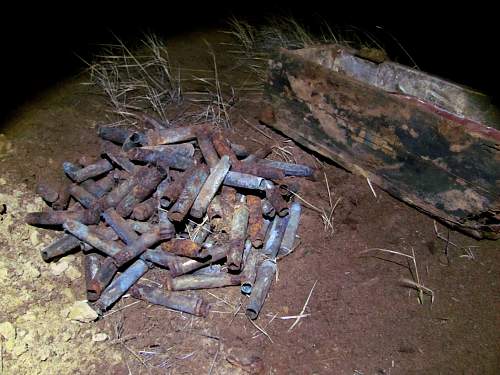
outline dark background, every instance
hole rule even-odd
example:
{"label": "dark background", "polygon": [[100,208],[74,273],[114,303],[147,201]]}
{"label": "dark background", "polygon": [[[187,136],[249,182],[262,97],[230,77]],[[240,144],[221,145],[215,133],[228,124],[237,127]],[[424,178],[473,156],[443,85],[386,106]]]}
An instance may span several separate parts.
{"label": "dark background", "polygon": [[113,41],[112,32],[125,41],[132,39],[144,31],[153,31],[166,36],[178,35],[188,31],[214,27],[223,27],[228,16],[248,17],[257,23],[262,21],[264,16],[292,14],[313,29],[319,16],[333,25],[344,26],[351,25],[367,31],[383,41],[389,52],[399,55],[402,63],[409,63],[391,35],[406,49],[422,70],[462,83],[490,94],[498,102],[497,22],[493,9],[480,4],[468,4],[467,8],[461,9],[458,3],[449,8],[437,10],[430,4],[408,2],[390,5],[351,3],[327,7],[321,3],[307,2],[285,5],[270,1],[266,4],[254,2],[237,5],[218,2],[204,3],[188,2],[171,4],[165,1],[163,5],[143,3],[128,4],[76,3],[70,7],[46,6],[35,8],[29,4],[12,4],[1,10],[0,32],[1,52],[0,67],[3,97],[0,114],[0,121],[20,105],[49,86],[65,78],[80,73],[85,66],[77,56],[89,59],[98,49],[97,44]]}

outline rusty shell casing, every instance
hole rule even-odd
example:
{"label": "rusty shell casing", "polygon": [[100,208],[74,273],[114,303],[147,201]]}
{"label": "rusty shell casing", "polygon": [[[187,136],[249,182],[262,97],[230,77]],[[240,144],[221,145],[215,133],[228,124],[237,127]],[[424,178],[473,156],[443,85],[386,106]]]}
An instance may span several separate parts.
{"label": "rusty shell casing", "polygon": [[98,184],[95,180],[91,179],[87,179],[89,180],[84,181],[79,185],[93,196],[97,198],[99,198],[105,195],[109,190],[103,190],[103,189],[100,184]]}
{"label": "rusty shell casing", "polygon": [[167,145],[145,146],[141,147],[141,149],[163,153],[172,154],[188,158],[193,158],[195,151],[193,144],[189,142],[185,142],[187,143],[183,143]]}
{"label": "rusty shell casing", "polygon": [[116,207],[116,212],[123,217],[128,217],[132,212],[134,207],[141,202],[145,200],[148,196],[152,194],[158,185],[165,176],[167,172],[161,168],[149,168],[149,172],[142,181],[137,181],[137,183],[130,191],[120,202]]}
{"label": "rusty shell casing", "polygon": [[212,246],[208,251],[209,256],[210,254],[210,259],[206,261],[202,262],[192,259],[188,259],[184,258],[181,260],[179,256],[173,261],[169,263],[170,273],[172,277],[176,277],[187,273],[208,265],[212,263],[220,260],[226,257],[227,253],[227,248],[223,246]]}
{"label": "rusty shell casing", "polygon": [[260,177],[271,180],[280,180],[284,178],[286,174],[282,170],[265,165],[254,163],[256,162],[239,162],[231,166],[233,171],[248,174]]}
{"label": "rusty shell casing", "polygon": [[292,251],[293,249],[300,220],[301,214],[301,206],[299,202],[295,202],[291,204],[289,218],[280,246],[279,253],[281,255],[285,255]]}
{"label": "rusty shell casing", "polygon": [[278,187],[274,186],[274,184],[270,181],[265,181],[266,187],[266,199],[270,202],[274,209],[276,214],[280,216],[284,216],[288,214],[288,207],[287,203],[282,196]]}
{"label": "rusty shell casing", "polygon": [[86,282],[87,298],[90,301],[95,301],[97,298],[92,291],[90,291],[92,281],[100,269],[103,258],[100,254],[91,252],[84,255],[84,259],[85,281]]}
{"label": "rusty shell casing", "polygon": [[106,222],[116,233],[121,240],[126,244],[130,244],[137,240],[139,237],[127,220],[123,219],[116,211],[115,209],[111,208],[102,213],[101,215]]}
{"label": "rusty shell casing", "polygon": [[182,262],[187,259],[167,252],[158,247],[154,249],[148,249],[141,255],[141,259],[148,261],[164,268],[170,268],[170,264],[177,262]]}
{"label": "rusty shell casing", "polygon": [[203,134],[198,136],[197,140],[198,142],[198,146],[200,149],[204,159],[206,163],[211,170],[213,168],[218,164],[219,158],[214,146],[209,135],[207,134]]}
{"label": "rusty shell casing", "polygon": [[139,259],[129,266],[126,270],[113,280],[109,286],[103,291],[95,305],[100,311],[105,311],[113,304],[133,285],[148,271],[149,267],[145,261]]}
{"label": "rusty shell casing", "polygon": [[188,176],[188,173],[183,173],[177,175],[172,183],[171,182],[165,190],[164,189],[163,197],[167,199],[172,203],[176,201],[177,200],[185,185],[185,182]]}
{"label": "rusty shell casing", "polygon": [[232,165],[238,163],[238,159],[236,155],[231,148],[229,143],[226,137],[224,137],[221,131],[218,131],[213,133],[211,137],[212,143],[216,151],[221,158],[224,156],[228,156],[230,161]]}
{"label": "rusty shell casing", "polygon": [[106,140],[120,144],[123,144],[128,137],[132,134],[132,131],[122,127],[110,126],[98,126],[98,136]]}
{"label": "rusty shell casing", "polygon": [[88,191],[83,187],[79,185],[75,184],[72,184],[69,189],[69,192],[71,196],[81,203],[83,207],[88,208],[94,207],[97,202],[97,200],[95,196]]}
{"label": "rusty shell casing", "polygon": [[192,275],[185,275],[173,278],[166,278],[166,285],[167,290],[174,291],[219,288],[229,286],[239,285],[241,281],[240,275],[236,275],[227,273],[222,273],[218,274]]}
{"label": "rusty shell casing", "polygon": [[247,189],[252,190],[257,190],[262,191],[266,189],[263,183],[264,178],[244,173],[229,171],[226,176],[223,183],[226,186],[231,186],[231,187]]}
{"label": "rusty shell casing", "polygon": [[160,227],[156,227],[152,232],[145,233],[136,240],[130,244],[126,246],[124,250],[112,256],[119,267],[138,257],[143,253],[149,248],[164,238],[162,238]]}
{"label": "rusty shell casing", "polygon": [[282,239],[288,223],[289,216],[282,217],[276,216],[268,232],[261,252],[273,260],[276,257],[279,250]]}
{"label": "rusty shell casing", "polygon": [[133,230],[138,233],[143,234],[147,232],[151,232],[153,229],[155,225],[148,222],[141,222],[130,219],[125,220]]}
{"label": "rusty shell casing", "polygon": [[96,224],[99,220],[99,212],[95,210],[89,209],[84,210],[70,211],[57,211],[35,212],[27,214],[26,219],[26,223],[32,225],[61,225],[68,220],[76,220],[81,222],[85,224]]}
{"label": "rusty shell casing", "polygon": [[257,161],[257,163],[273,168],[279,169],[284,172],[285,176],[308,177],[314,177],[315,169],[306,165],[289,163],[279,161],[271,160],[267,160],[263,158]]}
{"label": "rusty shell casing", "polygon": [[132,212],[131,217],[136,220],[143,221],[148,220],[155,212],[158,206],[158,199],[152,197],[140,203],[135,206]]}
{"label": "rusty shell casing", "polygon": [[192,158],[187,157],[181,154],[176,152],[176,149],[170,149],[162,151],[158,151],[153,149],[147,149],[142,147],[140,148],[134,148],[130,150],[127,154],[130,159],[145,162],[151,163],[155,164],[164,168],[168,167],[181,170],[185,170],[193,166],[193,162]]}
{"label": "rusty shell casing", "polygon": [[47,262],[54,258],[59,256],[64,255],[79,247],[80,245],[80,240],[72,235],[66,234],[60,238],[54,241],[48,246],[41,250],[41,254],[43,261]]}
{"label": "rusty shell casing", "polygon": [[114,230],[110,227],[105,226],[103,222],[98,225],[93,225],[89,226],[90,231],[91,231],[101,238],[108,241],[115,241],[119,239],[119,237]]}
{"label": "rusty shell casing", "polygon": [[89,244],[96,249],[105,254],[111,257],[118,254],[123,251],[124,251],[124,247],[116,242],[104,240],[95,233],[87,226],[80,222],[73,220],[68,220],[63,224],[64,229],[76,237],[85,242]]}
{"label": "rusty shell casing", "polygon": [[196,139],[198,132],[203,128],[199,125],[194,125],[190,126],[185,126],[167,129],[157,130],[147,130],[145,133],[145,144],[149,146],[168,144],[185,142]]}
{"label": "rusty shell casing", "polygon": [[264,303],[270,288],[273,279],[276,272],[276,265],[275,261],[271,260],[264,260],[257,269],[257,273],[254,285],[253,285],[249,300],[246,309],[245,313],[248,318],[255,320],[258,316]]}
{"label": "rusty shell casing", "polygon": [[258,196],[252,195],[247,195],[247,205],[249,209],[248,230],[248,236],[251,241],[253,246],[257,248],[261,247],[263,243],[265,233],[263,233],[264,217],[263,219],[262,204],[261,200]]}
{"label": "rusty shell casing", "polygon": [[257,266],[259,258],[259,252],[254,248],[250,247],[250,250],[247,255],[245,259],[244,267],[240,275],[241,277],[241,285],[240,289],[242,293],[247,295],[251,294],[255,282],[257,270]]}
{"label": "rusty shell casing", "polygon": [[129,173],[134,173],[138,167],[130,161],[127,157],[123,156],[118,153],[109,150],[105,152],[109,159],[115,164],[121,168]]}
{"label": "rusty shell casing", "polygon": [[170,239],[174,237],[175,237],[176,231],[175,227],[168,217],[168,211],[162,209],[158,209],[158,227],[161,239],[163,240]]}
{"label": "rusty shell casing", "polygon": [[146,135],[142,132],[133,132],[125,141],[122,146],[122,151],[127,152],[132,149],[146,144]]}
{"label": "rusty shell casing", "polygon": [[229,269],[233,271],[241,270],[242,258],[247,232],[249,216],[249,210],[245,204],[241,203],[235,207],[232,219],[231,226],[229,244],[229,250],[227,254],[227,264]]}
{"label": "rusty shell casing", "polygon": [[192,206],[190,213],[193,217],[197,218],[201,218],[203,217],[210,202],[213,198],[221,185],[230,167],[229,157],[225,154],[220,160],[216,167],[212,169],[210,174],[203,185],[195,201]]}
{"label": "rusty shell casing", "polygon": [[75,182],[79,183],[86,180],[100,175],[108,172],[113,169],[112,165],[107,159],[102,159],[97,162],[75,171],[66,168],[65,171],[68,176]]}
{"label": "rusty shell casing", "polygon": [[53,202],[51,206],[53,210],[58,211],[66,210],[69,204],[70,198],[69,188],[69,184],[68,183],[64,183],[60,188],[58,191],[58,196],[57,200]]}
{"label": "rusty shell casing", "polygon": [[207,179],[208,173],[205,166],[199,166],[192,171],[186,180],[185,185],[176,202],[169,211],[168,217],[172,220],[178,222],[183,221],[193,204],[201,190],[203,185]]}
{"label": "rusty shell casing", "polygon": [[239,158],[244,158],[249,156],[250,154],[250,153],[245,146],[238,144],[230,142],[230,146],[232,150],[236,155]]}
{"label": "rusty shell casing", "polygon": [[191,296],[187,296],[175,293],[169,293],[164,290],[139,283],[138,283],[129,290],[130,295],[135,298],[145,301],[151,304],[160,305],[174,310],[183,312],[202,317],[207,317],[210,308],[210,305],[200,297]]}
{"label": "rusty shell casing", "polygon": [[89,282],[87,286],[87,296],[90,301],[96,301],[102,293],[105,288],[109,285],[118,271],[118,268],[114,262],[113,258],[107,256],[102,262],[99,269],[94,276]]}
{"label": "rusty shell casing", "polygon": [[180,256],[191,257],[195,258],[200,257],[201,245],[191,240],[187,239],[170,239],[172,240],[162,243],[161,247],[164,251],[175,254]]}
{"label": "rusty shell casing", "polygon": [[116,207],[120,202],[132,189],[135,186],[136,182],[132,176],[131,178],[124,180],[109,193],[102,197],[99,201],[99,206],[104,210],[112,207]]}
{"label": "rusty shell casing", "polygon": [[54,203],[59,197],[59,192],[54,187],[47,183],[38,183],[36,187],[36,193],[45,201],[49,203]]}

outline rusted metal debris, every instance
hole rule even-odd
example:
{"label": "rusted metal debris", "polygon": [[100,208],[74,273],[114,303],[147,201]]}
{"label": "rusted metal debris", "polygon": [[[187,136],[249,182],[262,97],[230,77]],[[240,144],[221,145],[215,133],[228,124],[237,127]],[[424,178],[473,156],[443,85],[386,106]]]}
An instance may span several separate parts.
{"label": "rusted metal debris", "polygon": [[[181,291],[241,285],[241,292],[250,296],[247,314],[252,319],[257,318],[271,284],[277,255],[291,251],[294,245],[300,214],[300,206],[290,194],[283,194],[283,186],[292,186],[287,176],[310,177],[315,172],[311,167],[265,160],[271,149],[265,146],[252,153],[240,146],[230,143],[220,131],[215,132],[205,124],[201,126],[170,128],[155,126],[154,130],[136,132],[114,127],[100,127],[98,133],[104,140],[103,159],[81,155],[77,163],[65,162],[62,168],[72,181],[59,188],[40,183],[36,190],[52,209],[28,214],[26,220],[29,224],[62,227],[66,233],[41,251],[42,258],[48,262],[80,249],[84,252],[85,281],[88,300],[100,314],[109,309],[126,293],[144,301],[198,316],[208,316],[210,306],[204,298],[183,295]],[[164,270],[164,276],[151,287],[149,279],[142,278],[152,268]]]}
{"label": "rusted metal debris", "polygon": [[[345,168],[366,178],[394,196],[443,222],[476,238],[500,239],[500,146],[500,110],[487,96],[474,90],[390,61],[374,62],[364,59],[357,50],[337,45],[325,45],[295,50],[281,50],[271,62],[266,91],[268,104],[262,114],[261,120],[304,146],[329,158]],[[261,162],[267,166],[282,167],[286,174],[309,175],[310,171],[273,162]]]}

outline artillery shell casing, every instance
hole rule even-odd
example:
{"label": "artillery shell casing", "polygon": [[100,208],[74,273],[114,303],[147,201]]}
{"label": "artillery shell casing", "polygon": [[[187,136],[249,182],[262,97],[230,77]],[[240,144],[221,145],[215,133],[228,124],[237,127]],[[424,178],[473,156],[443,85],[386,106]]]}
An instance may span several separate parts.
{"label": "artillery shell casing", "polygon": [[170,264],[174,262],[182,262],[187,259],[170,253],[166,252],[160,248],[155,249],[148,249],[142,254],[141,259],[145,260],[160,266],[164,268],[170,268]]}
{"label": "artillery shell casing", "polygon": [[49,203],[54,203],[59,197],[59,192],[54,188],[50,185],[46,183],[38,183],[36,187],[36,193],[45,201]]}
{"label": "artillery shell casing", "polygon": [[136,165],[131,162],[128,158],[110,150],[109,150],[105,152],[109,159],[115,164],[124,170],[130,173],[134,173],[136,171],[137,167]]}
{"label": "artillery shell casing", "polygon": [[111,228],[115,231],[119,238],[123,240],[126,244],[130,244],[137,240],[139,236],[135,232],[132,226],[115,211],[117,210],[110,208],[102,213],[102,217]]}
{"label": "artillery shell casing", "polygon": [[89,179],[84,181],[79,185],[83,188],[93,196],[96,198],[99,198],[105,195],[111,189],[113,185],[109,186],[109,182],[106,187],[106,185],[104,185],[106,180],[107,181],[111,180],[113,184],[115,183],[112,179],[112,177],[108,177],[109,175],[106,176],[99,181],[103,181],[101,184],[96,181],[92,179]]}
{"label": "artillery shell casing", "polygon": [[230,146],[232,150],[236,155],[239,158],[244,158],[249,156],[250,154],[250,152],[242,145],[230,142]]}
{"label": "artillery shell casing", "polygon": [[130,150],[127,154],[130,159],[145,162],[156,164],[162,167],[169,167],[181,170],[185,170],[192,166],[193,162],[192,158],[184,156],[182,153],[178,153],[176,149],[170,149],[162,151],[158,151],[153,149],[141,148],[134,148]]}
{"label": "artillery shell casing", "polygon": [[99,200],[99,206],[104,210],[108,208],[115,207],[119,204],[122,199],[132,190],[136,183],[132,177],[128,179],[123,181],[117,186]]}
{"label": "artillery shell casing", "polygon": [[192,290],[201,289],[207,289],[238,285],[240,284],[240,276],[226,273],[219,273],[221,274],[195,275],[185,275],[167,279],[166,288],[172,291]]}
{"label": "artillery shell casing", "polygon": [[198,139],[198,146],[200,149],[206,163],[210,169],[214,168],[217,164],[219,160],[219,158],[210,137],[206,134],[198,136],[197,141]]}
{"label": "artillery shell casing", "polygon": [[122,273],[112,281],[110,285],[104,290],[96,303],[97,308],[102,311],[106,310],[114,303],[133,285],[148,271],[149,267],[143,260],[139,259],[130,266]]}
{"label": "artillery shell casing", "polygon": [[116,233],[111,227],[107,227],[103,225],[93,225],[89,226],[90,231],[91,231],[97,235],[102,239],[109,241],[115,241],[119,239],[118,235]]}
{"label": "artillery shell casing", "polygon": [[72,184],[69,189],[69,194],[79,202],[86,208],[89,208],[95,205],[97,201],[95,196],[88,191],[83,187],[79,185],[75,184]]}
{"label": "artillery shell casing", "polygon": [[58,211],[66,210],[69,204],[70,198],[69,188],[69,184],[63,184],[58,191],[58,196],[57,200],[53,202],[51,206],[53,210]]}
{"label": "artillery shell casing", "polygon": [[241,269],[242,257],[247,233],[249,214],[249,210],[245,204],[239,204],[234,210],[232,219],[229,243],[230,245],[227,257],[228,268],[233,271]]}
{"label": "artillery shell casing", "polygon": [[193,204],[201,190],[203,185],[207,179],[208,173],[205,166],[201,166],[194,169],[186,180],[185,185],[176,202],[169,211],[169,218],[174,221],[178,222],[183,221]]}
{"label": "artillery shell casing", "polygon": [[62,225],[65,221],[70,220],[76,220],[86,224],[96,224],[99,220],[99,212],[95,210],[89,209],[84,210],[72,211],[54,211],[38,212],[28,213],[25,220],[27,224],[34,225]]}
{"label": "artillery shell casing", "polygon": [[132,229],[136,232],[141,234],[152,231],[154,227],[154,225],[150,223],[146,222],[141,222],[130,219],[127,219],[126,221]]}
{"label": "artillery shell casing", "polygon": [[170,293],[158,288],[156,288],[139,283],[133,286],[129,291],[132,297],[143,300],[149,303],[166,307],[174,310],[183,312],[202,317],[207,317],[210,307],[210,305],[201,298],[197,297],[186,296],[174,293]]}
{"label": "artillery shell casing", "polygon": [[95,276],[98,272],[101,266],[101,261],[102,263],[103,258],[100,254],[94,253],[87,253],[84,257],[85,283],[86,281],[87,299],[90,301],[94,301],[97,299],[94,294],[91,290],[91,283]]}
{"label": "artillery shell casing", "polygon": [[177,143],[184,142],[192,140],[196,138],[198,133],[202,128],[200,125],[194,125],[192,126],[186,126],[174,128],[157,130],[147,130],[145,134],[145,141],[146,145],[151,146],[157,145]]}
{"label": "artillery shell casing", "polygon": [[138,257],[150,247],[159,242],[162,238],[161,232],[160,228],[156,228],[151,232],[142,234],[137,240],[126,246],[124,250],[117,253],[113,256],[115,262],[119,267],[132,260]]}
{"label": "artillery shell casing", "polygon": [[118,268],[114,262],[113,258],[107,256],[101,264],[99,269],[94,276],[90,281],[87,287],[87,296],[90,301],[96,301],[102,293],[105,288],[109,285],[118,271]]}
{"label": "artillery shell casing", "polygon": [[66,168],[65,171],[68,176],[75,182],[79,183],[93,177],[95,177],[107,172],[113,169],[113,167],[111,163],[105,159],[102,159],[97,162],[89,165],[83,168],[73,171]]}
{"label": "artillery shell casing", "polygon": [[102,178],[96,181],[96,185],[98,186],[100,190],[91,193],[95,194],[98,198],[100,198],[112,190],[115,185],[115,180],[111,172],[109,174]]}
{"label": "artillery shell casing", "polygon": [[263,215],[267,217],[272,218],[274,217],[276,212],[273,206],[269,200],[267,199],[262,199],[261,201],[262,205],[262,209]]}
{"label": "artillery shell casing", "polygon": [[236,155],[231,148],[227,138],[223,136],[222,132],[218,131],[213,133],[211,137],[212,143],[216,151],[221,158],[224,156],[228,156],[229,160],[230,160],[231,164],[235,164],[239,162]]}
{"label": "artillery shell casing", "polygon": [[266,181],[266,198],[271,204],[275,210],[276,214],[280,216],[284,216],[288,214],[288,207],[286,202],[283,198],[280,192],[278,187],[274,186],[271,181]]}
{"label": "artillery shell casing", "polygon": [[272,148],[269,146],[265,145],[243,159],[242,162],[250,162],[259,161],[265,159],[268,155],[272,153]]}
{"label": "artillery shell casing", "polygon": [[227,186],[252,190],[258,190],[262,191],[265,190],[263,184],[264,178],[256,176],[249,174],[232,171],[229,171],[226,176],[224,180],[223,184]]}
{"label": "artillery shell casing", "polygon": [[76,248],[80,246],[80,240],[74,236],[69,234],[65,234],[60,238],[56,240],[49,245],[41,251],[41,255],[43,260],[47,262],[54,258],[68,253]]}
{"label": "artillery shell casing", "polygon": [[255,282],[257,270],[257,266],[259,257],[258,251],[254,248],[250,247],[250,250],[247,255],[245,259],[244,267],[241,273],[241,285],[240,289],[243,294],[251,294]]}
{"label": "artillery shell casing", "polygon": [[264,222],[261,199],[257,196],[253,195],[247,195],[247,205],[249,209],[248,230],[248,235],[254,247],[258,248],[262,246],[264,238],[263,228]]}
{"label": "artillery shell casing", "polygon": [[123,246],[115,242],[101,239],[100,237],[91,231],[89,227],[80,222],[73,220],[67,220],[63,225],[64,229],[66,230],[76,237],[92,246],[96,249],[102,252],[107,255],[112,257],[118,254],[124,250]]}
{"label": "artillery shell casing", "polygon": [[187,239],[182,239],[178,238],[176,239],[172,239],[169,241],[162,243],[161,247],[164,251],[181,256],[198,258],[200,254],[201,246],[194,241]]}
{"label": "artillery shell casing", "polygon": [[225,154],[220,160],[218,164],[212,170],[210,174],[203,185],[194,203],[193,204],[190,212],[193,217],[197,218],[201,218],[203,217],[210,202],[213,198],[221,185],[230,167],[229,157]]}
{"label": "artillery shell casing", "polygon": [[169,265],[170,273],[172,277],[176,277],[183,274],[190,272],[220,260],[226,257],[227,253],[227,249],[222,246],[212,246],[208,251],[209,256],[210,254],[210,259],[204,262],[202,262],[192,259],[188,259],[180,261],[180,259],[177,259]]}
{"label": "artillery shell casing", "polygon": [[279,250],[280,246],[288,221],[288,217],[282,217],[276,216],[269,230],[262,249],[262,253],[268,256],[272,259],[275,258]]}
{"label": "artillery shell casing", "polygon": [[288,163],[279,161],[262,159],[263,160],[258,160],[258,163],[264,165],[274,168],[278,169],[283,170],[286,176],[309,177],[314,177],[315,170],[307,165]]}
{"label": "artillery shell casing", "polygon": [[292,251],[295,242],[297,230],[299,225],[301,213],[301,206],[299,202],[295,202],[291,204],[289,218],[280,246],[279,254],[286,254]]}
{"label": "artillery shell casing", "polygon": [[258,268],[256,278],[250,296],[249,301],[246,307],[246,316],[253,320],[257,318],[265,301],[273,279],[276,272],[276,263],[271,260],[264,260]]}
{"label": "artillery shell casing", "polygon": [[141,149],[153,151],[161,153],[173,154],[184,157],[189,158],[193,158],[195,150],[192,143],[186,142],[188,143],[183,143],[167,145],[143,146]]}
{"label": "artillery shell casing", "polygon": [[254,163],[256,162],[239,162],[231,166],[233,171],[248,174],[260,177],[271,180],[279,180],[284,178],[285,174],[282,170],[265,165]]}

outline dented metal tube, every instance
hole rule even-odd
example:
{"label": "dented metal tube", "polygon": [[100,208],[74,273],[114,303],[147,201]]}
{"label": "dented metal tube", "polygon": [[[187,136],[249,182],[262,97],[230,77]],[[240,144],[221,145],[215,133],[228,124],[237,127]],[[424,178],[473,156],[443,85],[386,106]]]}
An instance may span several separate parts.
{"label": "dented metal tube", "polygon": [[133,298],[144,300],[149,303],[166,307],[170,309],[187,313],[197,316],[203,317],[207,316],[210,308],[209,304],[201,298],[192,296],[187,296],[175,293],[170,293],[158,288],[153,287],[138,283],[131,288],[129,292]]}

